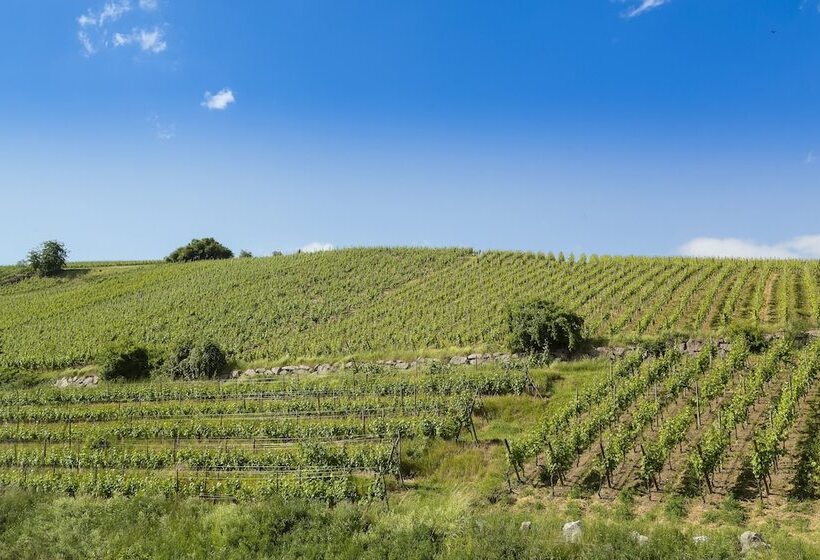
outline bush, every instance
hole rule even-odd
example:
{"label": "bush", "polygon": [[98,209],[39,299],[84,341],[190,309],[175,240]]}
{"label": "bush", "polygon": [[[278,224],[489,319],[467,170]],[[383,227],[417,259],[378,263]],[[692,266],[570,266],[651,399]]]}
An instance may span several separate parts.
{"label": "bush", "polygon": [[175,379],[195,380],[213,378],[226,370],[228,365],[226,355],[218,345],[212,342],[197,343],[185,342],[179,346],[165,363],[166,371]]}
{"label": "bush", "polygon": [[58,241],[53,240],[42,243],[38,248],[31,250],[28,254],[26,263],[30,266],[32,270],[41,276],[53,276],[58,274],[65,268],[68,252],[64,245]]}
{"label": "bush", "polygon": [[241,250],[238,256],[240,257],[238,258],[252,258],[253,256],[253,254],[249,251],[245,250]]}
{"label": "bush", "polygon": [[100,372],[102,378],[108,380],[134,380],[146,378],[150,373],[150,360],[149,355],[146,349],[139,347],[124,348],[122,347],[112,347],[103,352],[99,358]]}
{"label": "bush", "polygon": [[194,239],[188,244],[173,251],[166,259],[167,262],[183,262],[203,260],[228,259],[233,257],[233,252],[212,238],[205,238],[201,239]]}
{"label": "bush", "polygon": [[755,324],[745,323],[736,323],[729,326],[727,333],[730,339],[738,337],[745,338],[751,351],[756,353],[761,352],[767,347],[767,343],[759,326]]}
{"label": "bush", "polygon": [[574,313],[564,310],[552,302],[544,300],[536,300],[511,308],[508,313],[509,343],[512,352],[524,352],[532,354],[554,354],[558,352],[571,352],[576,349],[583,340],[582,333],[584,322],[582,318]]}

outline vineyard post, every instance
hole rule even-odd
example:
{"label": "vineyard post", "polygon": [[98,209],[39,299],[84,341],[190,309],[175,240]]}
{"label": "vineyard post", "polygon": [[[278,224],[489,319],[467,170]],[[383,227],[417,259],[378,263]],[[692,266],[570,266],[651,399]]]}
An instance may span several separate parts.
{"label": "vineyard post", "polygon": [[700,400],[699,383],[696,383],[695,388],[695,393],[696,415],[696,420],[697,428],[701,430],[701,423],[700,404]]}
{"label": "vineyard post", "polygon": [[519,473],[517,465],[515,460],[512,454],[510,446],[508,441],[506,438],[503,440],[509,457],[510,457],[510,463],[513,467],[515,471],[516,476],[519,482],[520,483],[524,483]]}
{"label": "vineyard post", "polygon": [[612,488],[612,484],[610,474],[609,467],[603,444],[601,439],[599,439],[599,446],[602,460],[605,470],[605,474],[607,481],[608,488]]}

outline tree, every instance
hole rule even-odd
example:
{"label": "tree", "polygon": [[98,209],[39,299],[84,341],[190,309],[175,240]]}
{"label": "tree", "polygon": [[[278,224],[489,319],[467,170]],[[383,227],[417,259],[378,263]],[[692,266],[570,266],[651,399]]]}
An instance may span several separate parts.
{"label": "tree", "polygon": [[509,330],[509,339],[510,349],[514,352],[524,352],[534,354],[553,354],[557,352],[571,352],[576,349],[583,340],[582,332],[584,321],[581,317],[572,312],[564,310],[551,301],[543,300],[534,300],[514,307],[509,310],[507,319]]}
{"label": "tree", "polygon": [[141,347],[121,346],[114,346],[106,349],[98,358],[101,376],[107,380],[135,380],[145,378],[150,374],[150,359],[147,350]]}
{"label": "tree", "polygon": [[233,252],[212,238],[205,238],[201,239],[194,239],[188,244],[173,251],[165,260],[168,262],[182,262],[203,260],[226,259],[233,257]]}
{"label": "tree", "polygon": [[42,276],[53,276],[59,274],[65,267],[68,254],[67,248],[60,242],[55,240],[51,240],[42,243],[41,245],[29,252],[26,261],[33,271]]}
{"label": "tree", "polygon": [[241,250],[238,256],[240,257],[238,258],[252,258],[253,256],[253,254],[249,251],[245,250]]}
{"label": "tree", "polygon": [[227,358],[223,350],[216,344],[212,342],[198,342],[186,341],[179,345],[169,357],[165,363],[165,368],[172,378],[177,379],[191,380],[212,378],[223,372],[228,366]]}

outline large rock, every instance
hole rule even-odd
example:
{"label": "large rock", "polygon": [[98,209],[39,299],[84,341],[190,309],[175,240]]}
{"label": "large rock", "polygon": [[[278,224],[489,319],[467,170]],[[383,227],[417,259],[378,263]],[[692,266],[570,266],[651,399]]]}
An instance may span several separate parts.
{"label": "large rock", "polygon": [[520,527],[520,531],[525,532],[531,531],[530,530],[532,525],[531,521],[525,521],[523,522],[522,522]]}
{"label": "large rock", "polygon": [[769,544],[765,542],[763,536],[759,533],[752,531],[747,531],[742,533],[739,539],[741,547],[741,552],[745,553],[757,550],[765,550],[771,548]]}
{"label": "large rock", "polygon": [[643,546],[649,542],[649,537],[640,533],[636,531],[632,531],[630,534],[631,538],[639,545],[637,546]]}
{"label": "large rock", "polygon": [[565,541],[569,543],[576,543],[580,541],[583,533],[583,528],[581,520],[577,520],[563,524],[562,534]]}
{"label": "large rock", "polygon": [[454,365],[464,365],[468,364],[468,358],[463,356],[454,356],[449,360],[449,364]]}

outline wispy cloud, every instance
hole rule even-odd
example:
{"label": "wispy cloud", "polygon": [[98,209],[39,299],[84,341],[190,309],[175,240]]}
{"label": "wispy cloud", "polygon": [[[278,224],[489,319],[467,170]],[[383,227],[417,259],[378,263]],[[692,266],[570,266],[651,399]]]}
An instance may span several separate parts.
{"label": "wispy cloud", "polygon": [[95,26],[102,27],[108,22],[114,22],[121,18],[123,15],[131,10],[131,6],[129,0],[122,0],[117,2],[110,2],[105,4],[102,9],[98,12],[90,10],[85,14],[78,17],[77,22],[82,27]]}
{"label": "wispy cloud", "polygon": [[820,235],[807,235],[797,237],[783,242],[772,244],[764,244],[749,240],[734,238],[714,238],[706,237],[696,238],[683,245],[680,249],[681,255],[697,257],[728,257],[751,258],[820,258]]}
{"label": "wispy cloud", "polygon": [[313,253],[317,252],[330,251],[334,249],[333,245],[329,243],[312,242],[306,245],[299,250],[303,253]]}
{"label": "wispy cloud", "polygon": [[235,102],[235,98],[231,89],[225,88],[214,94],[209,93],[211,92],[205,92],[204,99],[201,104],[202,106],[207,108],[210,110],[225,110],[230,104]]}
{"label": "wispy cloud", "polygon": [[[131,0],[117,0],[107,2],[98,10],[89,9],[86,13],[79,16],[76,21],[79,27],[77,37],[83,49],[83,54],[88,57],[108,47],[120,47],[128,45],[135,45],[143,52],[155,54],[165,51],[168,45],[160,25],[152,28],[134,28],[129,32],[116,32],[112,33],[110,28],[132,10]],[[158,6],[157,0],[138,0],[139,8],[145,11],[155,11]]]}
{"label": "wispy cloud", "polygon": [[649,11],[669,3],[672,0],[639,0],[636,2],[632,0],[620,0],[621,3],[629,2],[633,5],[625,11],[622,15],[627,18],[632,18],[643,14]]}
{"label": "wispy cloud", "polygon": [[156,138],[161,141],[169,141],[175,137],[175,125],[173,124],[168,125],[161,122],[158,115],[152,113],[148,118],[149,121],[153,126]]}
{"label": "wispy cloud", "polygon": [[157,26],[151,30],[141,29],[133,29],[129,34],[115,33],[113,37],[113,45],[117,47],[134,44],[138,45],[143,52],[148,52],[156,54],[166,50],[167,44],[163,37],[163,33]]}
{"label": "wispy cloud", "polygon": [[815,151],[809,151],[804,161],[807,165],[811,165],[812,164],[816,161],[817,157],[814,152]]}

